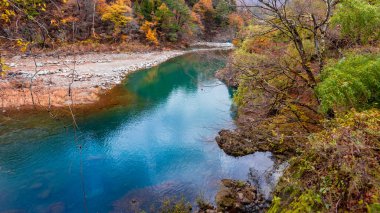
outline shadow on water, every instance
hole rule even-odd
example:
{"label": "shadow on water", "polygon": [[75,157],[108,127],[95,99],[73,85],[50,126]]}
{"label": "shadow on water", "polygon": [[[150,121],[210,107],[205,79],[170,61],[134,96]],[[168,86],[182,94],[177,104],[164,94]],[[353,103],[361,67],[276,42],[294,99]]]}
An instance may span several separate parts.
{"label": "shadow on water", "polygon": [[[109,133],[109,130],[114,130],[127,121],[148,113],[155,110],[161,104],[166,101],[173,92],[180,91],[185,95],[195,93],[198,89],[202,87],[202,83],[207,82],[215,82],[214,73],[225,65],[223,58],[207,57],[213,61],[205,60],[206,54],[188,54],[181,57],[172,59],[158,66],[131,74],[119,85],[114,88],[108,93],[102,96],[99,102],[90,109],[86,109],[86,113],[90,110],[97,111],[101,109],[106,109],[101,114],[97,113],[86,116],[84,120],[79,120],[79,125],[86,131],[92,131],[100,137],[105,136],[100,133]],[[108,124],[101,126],[107,128],[98,132],[99,123]],[[97,121],[95,122],[87,122],[88,116]],[[84,113],[79,110],[80,114]]]}
{"label": "shadow on water", "polygon": [[233,92],[214,77],[215,71],[223,67],[225,63],[224,59],[219,57],[209,57],[205,54],[189,54],[168,61],[156,67],[131,74],[120,84],[102,96],[99,102],[90,106],[75,109],[79,130],[74,133],[70,125],[70,119],[63,112],[58,121],[41,112],[17,114],[0,127],[0,211],[17,210],[21,212],[84,212],[82,182],[84,183],[88,212],[130,212],[132,207],[148,211],[161,202],[163,197],[182,196],[193,202],[201,192],[205,198],[212,200],[216,193],[221,178],[250,179],[254,176],[267,192],[271,182],[263,178],[266,172],[275,169],[270,153],[258,153],[242,158],[235,158],[225,155],[214,142],[214,138],[220,128],[234,128],[231,106],[231,99]]}

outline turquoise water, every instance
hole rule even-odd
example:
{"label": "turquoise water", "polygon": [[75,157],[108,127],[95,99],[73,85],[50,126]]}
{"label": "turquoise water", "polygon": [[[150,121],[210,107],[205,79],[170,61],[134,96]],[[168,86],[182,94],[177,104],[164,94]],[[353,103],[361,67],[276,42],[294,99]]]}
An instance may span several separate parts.
{"label": "turquoise water", "polygon": [[233,128],[232,91],[214,77],[214,72],[225,65],[222,58],[210,58],[203,55],[190,54],[173,59],[154,68],[137,72],[128,76],[126,80],[112,91],[102,97],[100,103],[84,110],[78,110],[77,121],[79,129],[74,132],[67,117],[56,121],[45,113],[29,113],[5,119],[0,124],[0,211],[33,212],[132,212],[136,210],[157,211],[159,204],[167,197],[183,197],[193,203],[198,195],[213,200],[217,190],[219,180],[223,178],[249,179],[251,172],[262,173],[273,165],[270,153],[260,153],[242,158],[229,157],[222,152],[213,140],[221,128]]}

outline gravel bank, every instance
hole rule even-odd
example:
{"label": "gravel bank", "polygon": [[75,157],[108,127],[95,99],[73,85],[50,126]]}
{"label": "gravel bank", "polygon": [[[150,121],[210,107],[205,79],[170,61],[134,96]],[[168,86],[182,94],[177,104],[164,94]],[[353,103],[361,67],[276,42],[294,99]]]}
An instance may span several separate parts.
{"label": "gravel bank", "polygon": [[[34,59],[30,57],[17,56],[6,60],[10,69],[4,79],[0,79],[0,92],[1,104],[0,106],[3,110],[9,108],[14,108],[18,109],[24,106],[32,106],[33,103],[43,107],[50,106],[64,106],[71,103],[71,98],[75,104],[87,104],[95,102],[99,99],[98,95],[105,92],[121,82],[124,77],[130,73],[139,70],[155,66],[172,58],[189,53],[194,52],[216,50],[223,50],[233,48],[231,45],[220,43],[208,43],[207,48],[201,48],[189,50],[182,50],[160,51],[141,53],[107,53],[103,54],[97,53],[92,53],[75,56],[61,57],[42,57]],[[69,96],[70,93],[74,95]]]}

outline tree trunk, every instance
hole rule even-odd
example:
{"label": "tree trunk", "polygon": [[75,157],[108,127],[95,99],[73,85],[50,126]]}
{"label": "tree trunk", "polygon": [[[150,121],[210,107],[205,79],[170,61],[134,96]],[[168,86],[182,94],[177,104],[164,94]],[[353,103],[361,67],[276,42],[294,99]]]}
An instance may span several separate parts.
{"label": "tree trunk", "polygon": [[96,36],[95,31],[95,20],[96,6],[97,0],[94,0],[93,3],[93,8],[92,23],[92,35],[95,39]]}
{"label": "tree trunk", "polygon": [[2,76],[3,72],[3,66],[2,55],[0,51],[0,78]]}
{"label": "tree trunk", "polygon": [[299,54],[301,59],[301,63],[302,67],[306,73],[308,77],[310,87],[313,88],[316,86],[316,80],[314,75],[311,69],[308,64],[307,56],[303,45],[302,40],[295,26],[291,25],[289,26],[292,31],[293,39],[293,41]]}

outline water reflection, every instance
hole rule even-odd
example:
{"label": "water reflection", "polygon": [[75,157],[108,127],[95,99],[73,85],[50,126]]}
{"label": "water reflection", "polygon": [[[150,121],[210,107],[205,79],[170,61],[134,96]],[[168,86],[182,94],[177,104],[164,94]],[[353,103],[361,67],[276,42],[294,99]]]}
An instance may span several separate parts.
{"label": "water reflection", "polygon": [[[130,204],[134,199],[134,207],[149,211],[151,205],[159,203],[162,197],[183,195],[192,201],[202,192],[208,200],[214,198],[218,185],[218,181],[223,178],[249,179],[250,167],[262,173],[274,164],[269,153],[260,153],[242,158],[233,158],[225,155],[213,141],[219,129],[233,127],[233,120],[231,116],[231,91],[213,76],[215,71],[225,65],[222,59],[211,59],[201,55],[191,54],[168,61],[157,67],[132,74],[124,82],[102,97],[100,102],[89,108],[76,110],[79,131],[74,132],[60,123],[51,121],[42,114],[31,115],[22,122],[10,122],[8,126],[0,128],[0,211],[19,209],[29,212],[48,212],[52,210],[71,212],[82,212],[87,208],[89,212],[129,211]],[[86,205],[84,205],[82,187],[84,187]]]}

